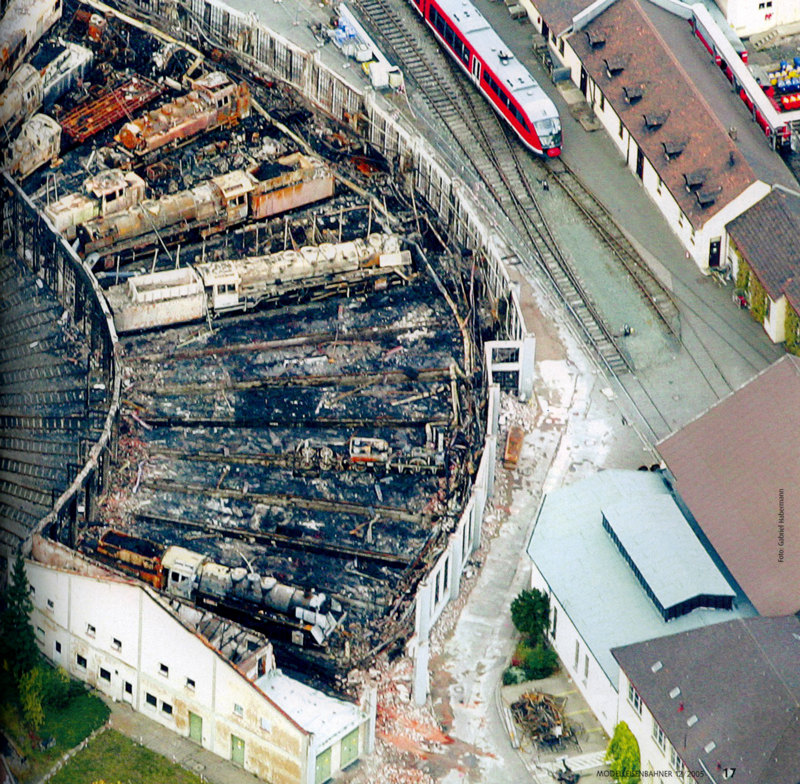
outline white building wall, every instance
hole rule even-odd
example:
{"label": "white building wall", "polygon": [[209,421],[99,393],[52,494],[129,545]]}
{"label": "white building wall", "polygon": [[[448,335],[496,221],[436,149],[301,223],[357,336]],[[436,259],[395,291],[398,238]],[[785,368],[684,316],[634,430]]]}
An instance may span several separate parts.
{"label": "white building wall", "polygon": [[231,735],[245,741],[245,769],[273,784],[306,784],[309,774],[310,737],[208,643],[186,628],[138,584],[90,577],[58,570],[29,560],[26,565],[34,606],[32,622],[42,653],[80,680],[85,681],[112,699],[130,702],[133,707],[168,729],[187,737],[190,733],[190,712],[202,719],[202,746],[228,760],[232,755]]}
{"label": "white building wall", "polygon": [[[624,721],[638,741],[641,761],[641,770],[653,773],[660,773],[664,775],[651,775],[646,778],[655,784],[672,784],[676,781],[683,781],[684,777],[677,777],[670,763],[670,741],[664,737],[662,746],[657,742],[654,730],[655,721],[646,705],[640,701],[638,711],[634,701],[629,700],[629,682],[624,672],[620,670],[618,715],[620,722]],[[689,781],[694,780],[687,776],[685,780]]]}
{"label": "white building wall", "polygon": [[759,34],[782,25],[792,25],[800,22],[800,2],[796,0],[715,0],[725,15],[728,22],[737,34],[744,38]]}
{"label": "white building wall", "polygon": [[[532,565],[531,588],[536,588],[549,596],[551,609],[551,632],[548,636],[566,671],[584,697],[605,731],[611,735],[617,722],[618,695],[614,686],[599,664],[569,616],[533,562]],[[555,635],[552,634],[553,619],[555,622]]]}

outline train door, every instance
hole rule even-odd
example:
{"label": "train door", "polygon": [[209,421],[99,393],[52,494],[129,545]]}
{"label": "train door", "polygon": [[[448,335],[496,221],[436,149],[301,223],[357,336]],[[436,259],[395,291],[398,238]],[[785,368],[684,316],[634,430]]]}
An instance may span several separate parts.
{"label": "train door", "polygon": [[473,55],[471,63],[471,73],[476,83],[476,84],[480,84],[481,78],[481,70],[482,66],[479,59]]}

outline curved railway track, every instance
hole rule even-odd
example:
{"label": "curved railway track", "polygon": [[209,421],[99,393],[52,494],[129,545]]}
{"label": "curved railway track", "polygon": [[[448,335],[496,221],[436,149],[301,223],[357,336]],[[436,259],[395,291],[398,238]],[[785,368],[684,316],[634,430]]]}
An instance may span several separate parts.
{"label": "curved railway track", "polygon": [[473,165],[484,184],[522,239],[531,249],[536,263],[549,281],[577,324],[584,338],[607,368],[616,374],[632,370],[631,363],[588,295],[577,273],[561,251],[535,198],[528,157],[516,140],[509,138],[504,125],[478,91],[467,84],[423,28],[423,24],[409,8],[403,15],[387,0],[357,0],[357,4],[376,36],[386,42],[403,66],[403,70],[418,86],[457,144]]}

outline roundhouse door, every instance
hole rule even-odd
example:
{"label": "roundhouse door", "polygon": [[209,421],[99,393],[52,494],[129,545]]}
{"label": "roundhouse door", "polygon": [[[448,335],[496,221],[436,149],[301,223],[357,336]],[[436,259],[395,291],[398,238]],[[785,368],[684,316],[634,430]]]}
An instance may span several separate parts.
{"label": "roundhouse door", "polygon": [[476,84],[480,84],[481,70],[481,62],[473,55],[471,63],[471,72]]}

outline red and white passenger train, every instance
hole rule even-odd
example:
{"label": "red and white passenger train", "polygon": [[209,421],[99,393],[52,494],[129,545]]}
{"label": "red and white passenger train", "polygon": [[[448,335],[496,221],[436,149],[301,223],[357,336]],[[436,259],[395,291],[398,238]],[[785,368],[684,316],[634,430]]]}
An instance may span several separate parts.
{"label": "red and white passenger train", "polygon": [[496,110],[516,132],[527,146],[538,154],[554,157],[560,155],[562,139],[560,119],[554,104],[524,66],[505,47],[503,42],[480,11],[468,0],[413,0],[415,6],[451,55],[476,84]]}

